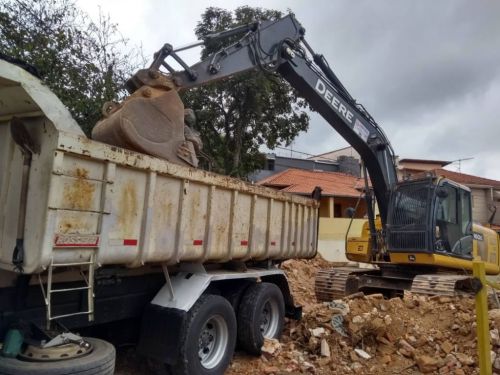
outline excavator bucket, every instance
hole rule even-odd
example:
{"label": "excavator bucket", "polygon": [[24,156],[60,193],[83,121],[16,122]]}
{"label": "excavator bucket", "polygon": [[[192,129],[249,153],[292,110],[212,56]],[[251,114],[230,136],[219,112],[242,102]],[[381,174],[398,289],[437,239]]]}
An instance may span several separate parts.
{"label": "excavator bucket", "polygon": [[196,167],[198,166],[198,160],[195,151],[201,149],[201,141],[193,140],[193,131],[185,123],[185,111],[184,106],[176,90],[171,86],[163,84],[159,87],[143,86],[136,91],[121,103],[106,103],[103,108],[104,118],[96,124],[92,132],[92,138],[95,140],[158,157],[174,163]]}

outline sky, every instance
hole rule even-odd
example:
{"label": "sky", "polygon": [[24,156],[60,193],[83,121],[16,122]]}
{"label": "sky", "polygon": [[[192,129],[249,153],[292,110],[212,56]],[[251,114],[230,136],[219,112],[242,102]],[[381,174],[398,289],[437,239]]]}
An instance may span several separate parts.
{"label": "sky", "polygon": [[[242,5],[256,6],[293,12],[306,30],[306,39],[316,52],[323,54],[334,71],[354,98],[366,107],[386,133],[397,155],[401,158],[416,158],[446,160],[471,159],[451,164],[448,169],[456,171],[460,163],[461,172],[500,180],[500,1],[434,0],[407,1],[395,0],[340,0],[308,1],[290,0],[286,2],[273,0],[260,1],[198,0],[183,1],[156,0],[77,0],[78,5],[94,19],[102,12],[109,15],[132,46],[142,46],[145,55],[150,56],[166,42],[178,46],[195,41],[194,29],[206,7],[215,6],[231,10]],[[319,154],[348,145],[319,115],[312,113],[309,130],[299,135],[292,145],[294,150],[312,154]],[[189,64],[197,61],[199,50],[182,55]]]}

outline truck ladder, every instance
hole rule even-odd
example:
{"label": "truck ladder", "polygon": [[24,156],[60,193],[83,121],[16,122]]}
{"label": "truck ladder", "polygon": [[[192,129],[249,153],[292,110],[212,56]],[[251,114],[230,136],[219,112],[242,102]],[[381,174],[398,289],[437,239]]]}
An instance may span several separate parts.
{"label": "truck ladder", "polygon": [[[53,258],[48,268],[46,287],[45,289],[40,274],[38,274],[40,284],[46,307],[46,313],[47,329],[50,329],[51,322],[54,320],[79,315],[88,315],[89,322],[94,320],[94,283],[95,261],[95,255],[92,251],[88,260],[82,262],[60,263],[54,263]],[[70,313],[57,315],[53,315],[52,306],[52,295],[59,293],[66,293],[82,291],[87,290],[87,309]],[[67,288],[58,288],[54,289],[52,284],[53,278],[53,270],[59,267],[80,267],[80,273],[83,282],[83,286]],[[82,268],[87,267],[87,272]]]}

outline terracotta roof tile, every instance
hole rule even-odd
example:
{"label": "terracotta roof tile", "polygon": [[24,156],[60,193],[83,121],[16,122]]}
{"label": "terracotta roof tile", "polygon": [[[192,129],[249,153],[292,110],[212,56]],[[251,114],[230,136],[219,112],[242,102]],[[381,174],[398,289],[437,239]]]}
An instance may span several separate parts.
{"label": "terracotta roof tile", "polygon": [[318,186],[322,188],[322,195],[332,196],[359,197],[364,184],[362,179],[347,174],[336,172],[315,171],[294,169],[288,169],[268,177],[256,183],[257,184],[275,188],[285,192],[307,195],[311,194],[315,187]]}
{"label": "terracotta roof tile", "polygon": [[466,185],[484,185],[491,186],[496,188],[500,188],[500,181],[480,177],[457,172],[455,172],[443,169],[438,169],[434,170],[436,174],[446,177],[453,181]]}

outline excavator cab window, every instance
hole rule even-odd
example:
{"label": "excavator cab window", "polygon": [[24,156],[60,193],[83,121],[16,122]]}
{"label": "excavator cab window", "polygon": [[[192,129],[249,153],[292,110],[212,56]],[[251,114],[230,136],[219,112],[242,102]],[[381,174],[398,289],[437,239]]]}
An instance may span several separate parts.
{"label": "excavator cab window", "polygon": [[470,192],[445,182],[442,186],[438,187],[436,191],[435,218],[435,250],[449,253],[452,255],[463,257],[471,257],[472,253],[472,237],[471,202]]}

